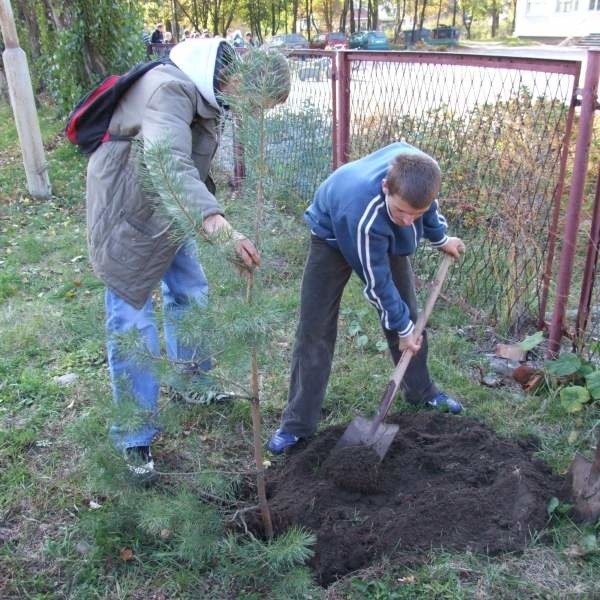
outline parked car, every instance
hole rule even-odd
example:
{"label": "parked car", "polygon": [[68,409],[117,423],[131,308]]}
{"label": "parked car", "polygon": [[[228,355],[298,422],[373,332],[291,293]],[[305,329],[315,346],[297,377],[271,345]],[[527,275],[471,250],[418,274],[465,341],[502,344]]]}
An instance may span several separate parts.
{"label": "parked car", "polygon": [[349,42],[349,47],[354,49],[377,50],[385,50],[389,49],[389,42],[387,37],[383,31],[361,31],[351,35]]}
{"label": "parked car", "polygon": [[265,42],[264,46],[269,48],[284,49],[289,49],[293,50],[300,49],[305,49],[309,48],[308,40],[300,34],[293,33],[291,34],[275,35]]}
{"label": "parked car", "polygon": [[339,49],[348,48],[348,38],[344,32],[329,32],[319,34],[311,40],[310,45],[311,48],[320,49]]}

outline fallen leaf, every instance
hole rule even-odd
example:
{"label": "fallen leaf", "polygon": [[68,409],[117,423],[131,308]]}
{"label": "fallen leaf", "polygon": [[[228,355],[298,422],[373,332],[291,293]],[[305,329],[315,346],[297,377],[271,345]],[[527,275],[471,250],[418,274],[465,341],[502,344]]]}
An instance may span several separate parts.
{"label": "fallen leaf", "polygon": [[512,376],[515,381],[524,386],[537,371],[532,366],[524,365],[520,365],[513,371]]}
{"label": "fallen leaf", "polygon": [[524,361],[526,354],[517,344],[497,344],[496,349],[496,356],[507,359],[517,361]]}
{"label": "fallen leaf", "polygon": [[122,548],[120,552],[120,556],[121,560],[126,561],[124,562],[131,561],[133,558],[134,554],[132,549],[130,548]]}

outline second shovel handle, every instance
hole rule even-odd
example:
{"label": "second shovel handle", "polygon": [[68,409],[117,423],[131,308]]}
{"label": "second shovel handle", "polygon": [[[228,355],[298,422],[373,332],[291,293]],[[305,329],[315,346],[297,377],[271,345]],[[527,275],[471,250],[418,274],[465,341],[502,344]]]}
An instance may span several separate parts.
{"label": "second shovel handle", "polygon": [[[445,281],[450,265],[454,262],[454,257],[445,253],[443,258],[432,281],[430,291],[423,310],[419,315],[413,333],[415,339],[418,339],[422,334]],[[400,384],[403,378],[414,353],[409,350],[405,350],[395,368],[381,400],[377,414],[374,420],[374,425],[378,426],[384,419],[397,393]]]}

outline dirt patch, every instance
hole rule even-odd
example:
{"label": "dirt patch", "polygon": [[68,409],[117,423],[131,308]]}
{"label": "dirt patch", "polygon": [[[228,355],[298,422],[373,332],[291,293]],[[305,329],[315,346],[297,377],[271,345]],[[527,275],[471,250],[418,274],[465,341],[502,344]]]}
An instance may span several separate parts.
{"label": "dirt patch", "polygon": [[436,413],[394,414],[387,421],[399,424],[400,429],[384,460],[379,465],[366,451],[331,453],[345,428],[341,427],[327,429],[309,441],[299,443],[283,463],[268,473],[268,491],[275,530],[281,531],[295,524],[307,527],[317,534],[316,554],[310,563],[320,584],[326,585],[349,572],[367,566],[382,554],[402,553],[408,560],[433,547],[494,553],[523,550],[532,532],[543,528],[547,520],[546,505],[552,496],[564,497],[564,479],[554,475],[542,461],[532,458],[536,446],[529,440],[508,440],[499,437],[486,426],[472,419]]}

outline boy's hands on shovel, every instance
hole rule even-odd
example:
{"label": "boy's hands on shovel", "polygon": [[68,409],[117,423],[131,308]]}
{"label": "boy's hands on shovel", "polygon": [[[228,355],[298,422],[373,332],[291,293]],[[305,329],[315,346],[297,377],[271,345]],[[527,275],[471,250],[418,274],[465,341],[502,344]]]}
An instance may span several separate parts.
{"label": "boy's hands on shovel", "polygon": [[399,349],[403,352],[406,350],[408,350],[415,354],[420,350],[422,343],[422,335],[417,338],[413,333],[411,335],[404,337],[399,338]]}
{"label": "boy's hands on shovel", "polygon": [[439,247],[439,250],[452,256],[458,258],[465,252],[466,248],[465,244],[460,238],[456,237],[448,237],[446,243],[442,246]]}

